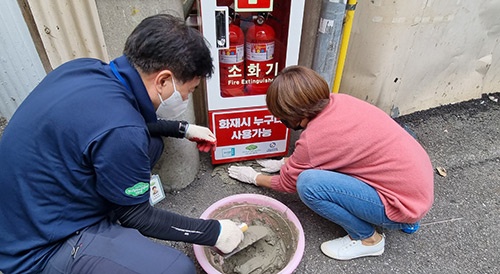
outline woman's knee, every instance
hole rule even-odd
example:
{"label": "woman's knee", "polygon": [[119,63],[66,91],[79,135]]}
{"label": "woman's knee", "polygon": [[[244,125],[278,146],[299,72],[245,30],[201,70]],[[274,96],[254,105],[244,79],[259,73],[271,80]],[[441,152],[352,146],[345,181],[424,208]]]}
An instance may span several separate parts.
{"label": "woman's knee", "polygon": [[310,199],[310,195],[315,192],[313,191],[312,191],[314,184],[317,180],[315,180],[316,175],[317,171],[313,170],[306,170],[302,172],[301,172],[297,179],[296,188],[297,188],[297,192],[299,196],[302,199]]}

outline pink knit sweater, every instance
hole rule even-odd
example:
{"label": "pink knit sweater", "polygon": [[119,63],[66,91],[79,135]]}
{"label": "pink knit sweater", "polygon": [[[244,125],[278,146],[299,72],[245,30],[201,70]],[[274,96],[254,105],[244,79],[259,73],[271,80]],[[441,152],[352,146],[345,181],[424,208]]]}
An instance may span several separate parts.
{"label": "pink knit sweater", "polygon": [[329,105],[316,117],[311,120],[296,143],[296,148],[285,165],[281,169],[280,175],[272,176],[272,188],[278,191],[291,192],[296,192],[296,181],[299,174],[304,170],[310,169],[331,170],[349,175],[362,180],[376,189],[384,205],[388,218],[395,222],[413,223],[420,220],[429,210],[433,202],[433,169],[428,155],[418,142],[390,117],[385,112],[366,102],[345,94],[332,94]]}

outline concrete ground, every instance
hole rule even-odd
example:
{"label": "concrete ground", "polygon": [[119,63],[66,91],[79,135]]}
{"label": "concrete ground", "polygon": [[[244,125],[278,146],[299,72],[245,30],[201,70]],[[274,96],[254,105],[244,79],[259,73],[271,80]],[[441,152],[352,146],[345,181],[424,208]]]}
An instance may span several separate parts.
{"label": "concrete ground", "polygon": [[[385,252],[382,256],[362,258],[349,261],[336,261],[323,255],[319,247],[321,243],[346,234],[340,227],[323,219],[303,205],[297,195],[279,193],[238,182],[228,178],[225,169],[228,165],[213,166],[208,155],[204,154],[201,158],[201,169],[196,180],[183,190],[167,194],[167,198],[156,206],[193,217],[199,217],[205,209],[218,200],[230,195],[242,193],[257,193],[267,195],[280,201],[289,207],[297,216],[301,222],[305,233],[305,250],[302,260],[294,273],[478,273],[500,273],[500,241],[498,235],[500,227],[500,131],[500,93],[485,95],[480,99],[436,108],[397,118],[396,120],[414,132],[420,142],[427,149],[435,169],[435,199],[433,207],[429,213],[422,221],[422,228],[411,236],[398,231],[385,231],[387,237]],[[196,262],[191,244],[165,242],[184,251]],[[446,176],[439,175],[436,168],[445,168]],[[204,273],[198,264],[199,273]]]}

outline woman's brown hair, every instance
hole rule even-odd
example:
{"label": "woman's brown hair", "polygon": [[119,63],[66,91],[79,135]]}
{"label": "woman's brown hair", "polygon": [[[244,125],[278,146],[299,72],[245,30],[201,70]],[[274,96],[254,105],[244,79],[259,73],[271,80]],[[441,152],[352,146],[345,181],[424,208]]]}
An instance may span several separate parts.
{"label": "woman's brown hair", "polygon": [[288,121],[292,124],[297,124],[304,118],[312,119],[319,113],[320,113],[329,102],[330,91],[327,83],[320,75],[313,70],[302,66],[289,66],[281,71],[271,84],[267,91],[266,99],[266,103],[269,110],[275,117]]}

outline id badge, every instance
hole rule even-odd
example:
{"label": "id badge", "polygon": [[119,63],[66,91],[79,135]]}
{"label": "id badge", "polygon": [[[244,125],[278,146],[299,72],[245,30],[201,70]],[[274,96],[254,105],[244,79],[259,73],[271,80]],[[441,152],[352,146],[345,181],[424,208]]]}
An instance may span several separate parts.
{"label": "id badge", "polygon": [[150,182],[150,205],[154,205],[164,199],[166,196],[164,191],[162,185],[159,175],[155,174],[154,173],[151,177]]}

